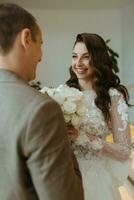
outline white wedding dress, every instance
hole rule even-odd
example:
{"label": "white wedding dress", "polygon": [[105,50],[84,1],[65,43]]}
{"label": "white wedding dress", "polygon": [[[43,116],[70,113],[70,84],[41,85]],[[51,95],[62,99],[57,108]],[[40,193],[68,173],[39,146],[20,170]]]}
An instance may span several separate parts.
{"label": "white wedding dress", "polygon": [[[111,102],[110,115],[111,119],[109,125],[106,124],[103,116],[101,111],[97,108],[94,102],[96,95],[93,90],[84,91],[84,100],[87,108],[87,112],[86,116],[84,116],[79,129],[79,136],[72,142],[72,147],[77,158],[80,168],[82,174],[84,191],[85,195],[85,200],[119,200],[121,199],[118,187],[122,185],[128,174],[130,167],[130,159],[126,160],[126,157],[129,157],[130,149],[130,140],[128,122],[128,107],[125,102],[121,93],[120,93],[115,89],[110,89],[109,92],[111,98]],[[106,140],[106,136],[111,133],[113,133],[114,143],[108,142]],[[91,134],[96,134],[100,138],[94,141],[90,141],[89,136]],[[104,145],[107,152],[107,154],[102,153],[101,149]]]}

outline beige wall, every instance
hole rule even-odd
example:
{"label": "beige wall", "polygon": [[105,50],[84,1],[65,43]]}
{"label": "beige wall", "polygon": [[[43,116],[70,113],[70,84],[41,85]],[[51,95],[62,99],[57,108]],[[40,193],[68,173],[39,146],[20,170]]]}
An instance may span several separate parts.
{"label": "beige wall", "polygon": [[[123,82],[127,85],[133,85],[133,89],[132,87],[129,91],[130,97],[130,101],[134,106],[134,3],[122,10],[122,47],[122,59],[123,67],[122,74]],[[130,110],[130,120],[133,124],[134,122],[134,108],[133,106]]]}
{"label": "beige wall", "polygon": [[130,84],[134,83],[134,3],[122,10],[122,35],[123,33],[122,42],[122,50],[123,72],[122,76],[124,81],[127,85]]}

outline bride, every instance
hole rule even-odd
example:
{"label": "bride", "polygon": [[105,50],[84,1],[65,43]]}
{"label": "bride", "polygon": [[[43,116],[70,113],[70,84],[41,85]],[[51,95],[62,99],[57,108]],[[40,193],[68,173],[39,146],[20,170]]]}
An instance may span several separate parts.
{"label": "bride", "polygon": [[[112,63],[104,40],[96,34],[83,33],[78,35],[77,36],[76,41],[74,45],[72,59],[72,64],[70,68],[70,78],[67,82],[68,86],[77,88],[83,92],[84,96],[84,100],[87,108],[87,112],[82,121],[79,129],[77,137],[73,138],[72,147],[79,163],[82,175],[85,194],[85,200],[119,200],[121,199],[118,187],[123,184],[124,181],[128,174],[130,159],[130,136],[128,122],[128,93],[126,88],[120,84],[120,81],[117,75],[112,71]],[[113,142],[108,142],[106,138],[108,134],[113,134]]]}

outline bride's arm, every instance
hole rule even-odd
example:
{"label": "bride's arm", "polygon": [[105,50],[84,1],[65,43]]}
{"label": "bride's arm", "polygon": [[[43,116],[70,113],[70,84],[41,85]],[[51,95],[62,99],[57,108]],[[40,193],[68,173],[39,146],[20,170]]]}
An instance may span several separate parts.
{"label": "bride's arm", "polygon": [[128,107],[122,95],[117,90],[113,90],[112,92],[111,90],[111,105],[110,114],[113,137],[113,141],[115,141],[112,143],[104,141],[103,142],[103,152],[120,160],[125,160],[129,159],[130,155],[130,133],[128,121]]}

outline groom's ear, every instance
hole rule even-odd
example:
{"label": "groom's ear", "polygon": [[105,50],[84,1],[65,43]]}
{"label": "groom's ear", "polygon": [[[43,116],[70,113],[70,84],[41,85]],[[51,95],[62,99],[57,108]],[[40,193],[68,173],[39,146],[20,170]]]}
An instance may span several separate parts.
{"label": "groom's ear", "polygon": [[31,30],[27,28],[26,28],[22,30],[20,34],[21,46],[22,44],[23,49],[27,51],[28,50],[30,46],[32,41]]}

